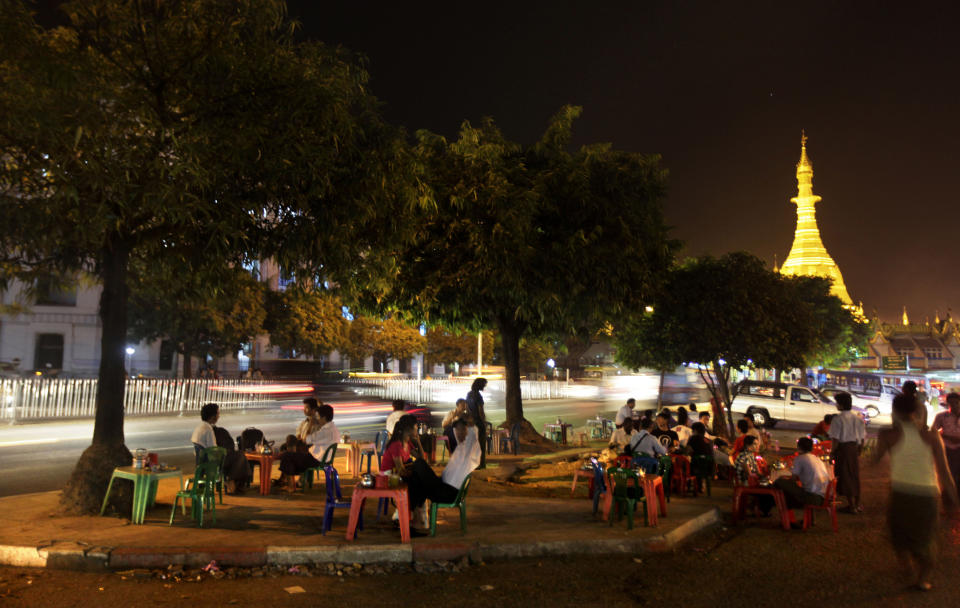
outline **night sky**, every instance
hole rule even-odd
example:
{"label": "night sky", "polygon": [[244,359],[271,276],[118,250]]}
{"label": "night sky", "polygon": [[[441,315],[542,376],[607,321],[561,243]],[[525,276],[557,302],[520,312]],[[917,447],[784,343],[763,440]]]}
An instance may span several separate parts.
{"label": "night sky", "polygon": [[809,135],[808,152],[814,166],[814,192],[823,197],[816,213],[824,243],[842,271],[851,297],[886,320],[898,318],[903,304],[915,322],[951,307],[960,316],[956,195],[960,46],[955,35],[960,11],[949,4],[826,2],[534,2],[529,0],[437,3],[303,0],[289,3],[291,15],[302,21],[304,36],[347,47],[367,57],[372,90],[384,103],[388,118],[412,131],[423,128],[454,137],[461,121],[491,115],[510,138],[527,143],[539,137],[549,116],[567,102],[585,107],[577,126],[575,144],[608,141],[625,150],[661,154],[670,174],[666,216],[689,255],[744,249],[772,263],[788,256],[795,227],[795,166],[799,158],[801,128]]}

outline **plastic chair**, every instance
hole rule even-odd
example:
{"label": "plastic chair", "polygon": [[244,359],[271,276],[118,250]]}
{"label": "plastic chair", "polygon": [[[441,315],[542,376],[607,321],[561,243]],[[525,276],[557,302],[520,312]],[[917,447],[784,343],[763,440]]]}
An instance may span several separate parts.
{"label": "plastic chair", "polygon": [[[331,529],[334,510],[337,508],[350,508],[352,502],[343,500],[338,471],[332,466],[328,466],[324,468],[325,477],[326,499],[325,507],[322,525],[322,536]],[[363,531],[363,516],[361,511],[359,515],[358,529]]]}
{"label": "plastic chair", "polygon": [[383,454],[385,451],[391,435],[384,429],[383,430],[379,431],[375,440],[375,450],[378,461],[378,470],[382,471],[380,464]]}
{"label": "plastic chair", "polygon": [[820,505],[805,505],[803,513],[803,530],[807,530],[814,522],[814,510],[825,510],[830,514],[834,533],[838,533],[838,524],[835,498],[837,481],[836,478],[830,480],[825,492],[823,503]]}
{"label": "plastic chair", "polygon": [[609,488],[606,484],[604,466],[595,458],[591,458],[590,461],[594,476],[593,507],[593,514],[596,515],[598,509],[601,494],[609,496]]}
{"label": "plastic chair", "polygon": [[702,454],[700,455],[695,455],[691,458],[690,469],[694,477],[694,494],[697,495],[700,491],[700,484],[701,480],[705,481],[706,491],[707,497],[711,496],[711,488],[713,477],[716,471],[716,462],[712,456]]}
{"label": "plastic chair", "polygon": [[659,462],[657,459],[645,454],[634,454],[632,461],[632,466],[643,470],[645,474],[657,474],[659,466]]}
{"label": "plastic chair", "polygon": [[464,480],[453,502],[449,503],[439,503],[431,501],[430,514],[430,536],[436,536],[437,512],[438,508],[458,508],[460,515],[460,526],[462,534],[466,534],[466,506],[465,501],[471,478],[469,473]]}
{"label": "plastic chair", "polygon": [[[223,503],[223,488],[225,481],[223,470],[223,464],[227,453],[226,448],[216,447],[204,448],[197,444],[193,444],[195,449],[195,464],[199,464],[207,462],[213,462],[217,463],[219,473],[215,485],[219,495],[219,499],[221,506]],[[186,480],[186,488],[187,490],[197,477]]]}
{"label": "plastic chair", "polygon": [[657,474],[662,478],[663,482],[664,490],[667,502],[670,502],[671,497],[670,478],[671,480],[672,462],[672,458],[668,453],[667,455],[663,455],[658,458]]}
{"label": "plastic chair", "polygon": [[182,509],[185,509],[187,499],[191,500],[191,516],[195,521],[199,521],[200,527],[204,527],[204,512],[208,505],[212,511],[213,524],[217,523],[215,511],[216,501],[215,486],[220,474],[218,462],[209,461],[199,464],[194,476],[195,483],[188,489],[177,492],[171,511],[169,525],[173,524],[178,502],[182,499]]}
{"label": "plastic chair", "polygon": [[632,456],[628,454],[622,454],[617,457],[617,464],[619,468],[630,468],[634,460]]}
{"label": "plastic chair", "polygon": [[681,497],[685,496],[689,482],[691,478],[690,469],[690,461],[688,457],[680,454],[671,454],[672,466],[672,472],[670,482]]}
{"label": "plastic chair", "polygon": [[313,483],[315,472],[319,481],[320,471],[329,466],[332,466],[337,453],[338,443],[332,443],[325,450],[318,466],[305,469],[302,475],[302,480],[304,489],[313,488]]}
{"label": "plastic chair", "polygon": [[[617,521],[621,520],[626,511],[628,531],[633,528],[633,516],[638,500],[644,504],[644,518],[647,518],[647,506],[645,498],[641,497],[642,487],[638,474],[630,469],[613,468],[607,473],[613,488],[613,501],[617,509]],[[630,496],[629,487],[629,480],[633,480],[635,489],[633,497]],[[611,527],[614,521],[610,519]]]}

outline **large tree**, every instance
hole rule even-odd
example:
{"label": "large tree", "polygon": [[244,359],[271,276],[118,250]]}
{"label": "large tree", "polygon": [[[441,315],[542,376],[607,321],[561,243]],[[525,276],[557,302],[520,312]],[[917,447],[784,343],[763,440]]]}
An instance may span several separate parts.
{"label": "large tree", "polygon": [[426,350],[427,341],[418,328],[395,318],[379,319],[367,316],[358,316],[350,323],[346,341],[341,352],[353,362],[360,363],[368,357],[373,357],[375,361],[374,368],[378,362],[385,365],[388,359],[401,360],[408,359]]}
{"label": "large tree", "polygon": [[730,408],[736,396],[730,381],[734,370],[752,367],[781,370],[804,366],[832,343],[845,327],[855,332],[858,319],[836,297],[829,294],[830,281],[805,277],[786,277],[767,269],[761,260],[749,254],[737,252],[718,258],[708,256],[686,260],[672,270],[651,310],[639,312],[614,329],[618,360],[630,366],[666,369],[689,363],[695,365],[714,398],[715,408],[715,428],[723,428],[721,421],[727,420],[726,432],[733,434]]}
{"label": "large tree", "polygon": [[[100,308],[102,335],[96,418],[92,444],[81,457],[63,494],[62,504],[70,510],[94,511],[101,502],[112,467],[130,462],[123,434],[124,350],[127,334],[127,276],[131,255],[171,264],[200,253],[209,263],[238,264],[245,255],[274,255],[290,268],[295,257],[311,254],[309,267],[324,266],[325,276],[353,266],[370,241],[372,221],[382,213],[390,223],[399,219],[383,201],[393,200],[394,159],[402,156],[402,140],[379,119],[376,101],[367,93],[365,73],[341,51],[297,41],[281,0],[181,0],[177,2],[78,0],[62,5],[67,25],[49,30],[39,28],[21,2],[0,2],[0,217],[0,249],[4,282],[15,276],[28,281],[39,273],[89,273],[103,284]],[[345,283],[364,273],[343,273]]]}
{"label": "large tree", "polygon": [[[489,118],[476,127],[465,122],[455,142],[425,131],[418,134],[417,154],[428,205],[413,222],[417,229],[411,245],[403,249],[397,258],[396,279],[383,300],[420,319],[475,332],[483,328],[496,328],[500,336],[505,370],[507,425],[524,421],[520,392],[520,341],[526,335],[562,334],[583,327],[595,327],[644,302],[671,261],[674,247],[667,234],[660,207],[665,177],[658,158],[614,150],[608,145],[590,145],[571,152],[569,148],[573,123],[581,109],[566,106],[551,120],[542,138],[530,146],[509,141]],[[527,437],[536,434],[527,424]]]}
{"label": "large tree", "polygon": [[[472,333],[447,329],[442,327],[435,327],[427,330],[426,338],[425,363],[428,369],[439,364],[446,366],[457,364],[462,365],[471,362],[476,362],[478,351],[478,338],[476,333]],[[487,330],[482,333],[482,354],[485,362],[491,362],[494,357],[494,332]]]}
{"label": "large tree", "polygon": [[129,305],[129,336],[138,341],[170,340],[174,348],[182,357],[182,374],[185,379],[192,376],[191,362],[192,356],[223,356],[237,351],[263,331],[266,314],[264,303],[265,287],[244,269],[228,266],[209,268],[192,268],[185,272],[140,260],[131,267]]}

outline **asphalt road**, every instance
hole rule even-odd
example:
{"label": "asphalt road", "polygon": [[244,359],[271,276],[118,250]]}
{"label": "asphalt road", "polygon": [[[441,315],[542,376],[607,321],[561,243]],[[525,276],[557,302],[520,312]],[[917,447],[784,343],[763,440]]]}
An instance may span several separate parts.
{"label": "asphalt road", "polygon": [[[93,430],[93,420],[19,424],[0,428],[0,496],[54,490],[62,487],[83,450],[89,446]],[[188,416],[129,417],[125,422],[126,445],[132,450],[142,448],[159,454],[160,461],[170,465],[191,468],[194,462],[194,451],[189,437],[199,421],[199,415]],[[247,427],[260,428],[269,440],[282,441],[286,435],[294,432],[303,416],[299,398],[273,401],[267,408],[241,411],[225,410],[218,424],[237,436]],[[341,396],[338,401],[330,400],[335,409],[335,422],[340,432],[348,432],[353,439],[372,440],[391,409],[390,403],[362,397]],[[601,415],[612,416],[619,402],[559,400],[555,401],[527,401],[524,406],[526,416],[538,428],[558,417],[577,426],[582,426],[586,419]],[[505,411],[495,402],[487,406],[487,419],[496,424],[505,419]],[[437,423],[450,405],[432,407]]]}

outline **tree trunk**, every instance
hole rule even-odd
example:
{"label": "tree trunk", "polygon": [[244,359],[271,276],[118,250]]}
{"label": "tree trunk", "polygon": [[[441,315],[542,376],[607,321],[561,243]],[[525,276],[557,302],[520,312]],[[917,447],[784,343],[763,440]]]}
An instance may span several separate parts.
{"label": "tree trunk", "polygon": [[499,319],[498,326],[501,337],[505,371],[505,398],[506,422],[508,426],[516,423],[525,421],[522,405],[520,379],[519,345],[523,330],[512,320]]}
{"label": "tree trunk", "polygon": [[182,356],[183,360],[182,365],[182,375],[184,379],[192,379],[192,350],[188,347],[185,346]]}
{"label": "tree trunk", "polygon": [[519,343],[525,327],[513,320],[502,318],[498,320],[505,371],[505,408],[507,416],[501,427],[510,430],[518,424],[520,442],[544,448],[555,448],[553,442],[543,437],[524,417],[521,397]]}
{"label": "tree trunk", "polygon": [[[92,443],[80,457],[61,496],[60,508],[69,513],[94,513],[99,511],[113,468],[130,464],[131,456],[124,444],[124,401],[126,374],[124,369],[127,325],[127,278],[129,250],[125,244],[115,243],[104,248],[101,259],[103,287],[99,312],[102,327],[101,352],[96,399],[95,424]],[[132,495],[130,491],[120,494],[119,508],[129,505]]]}

